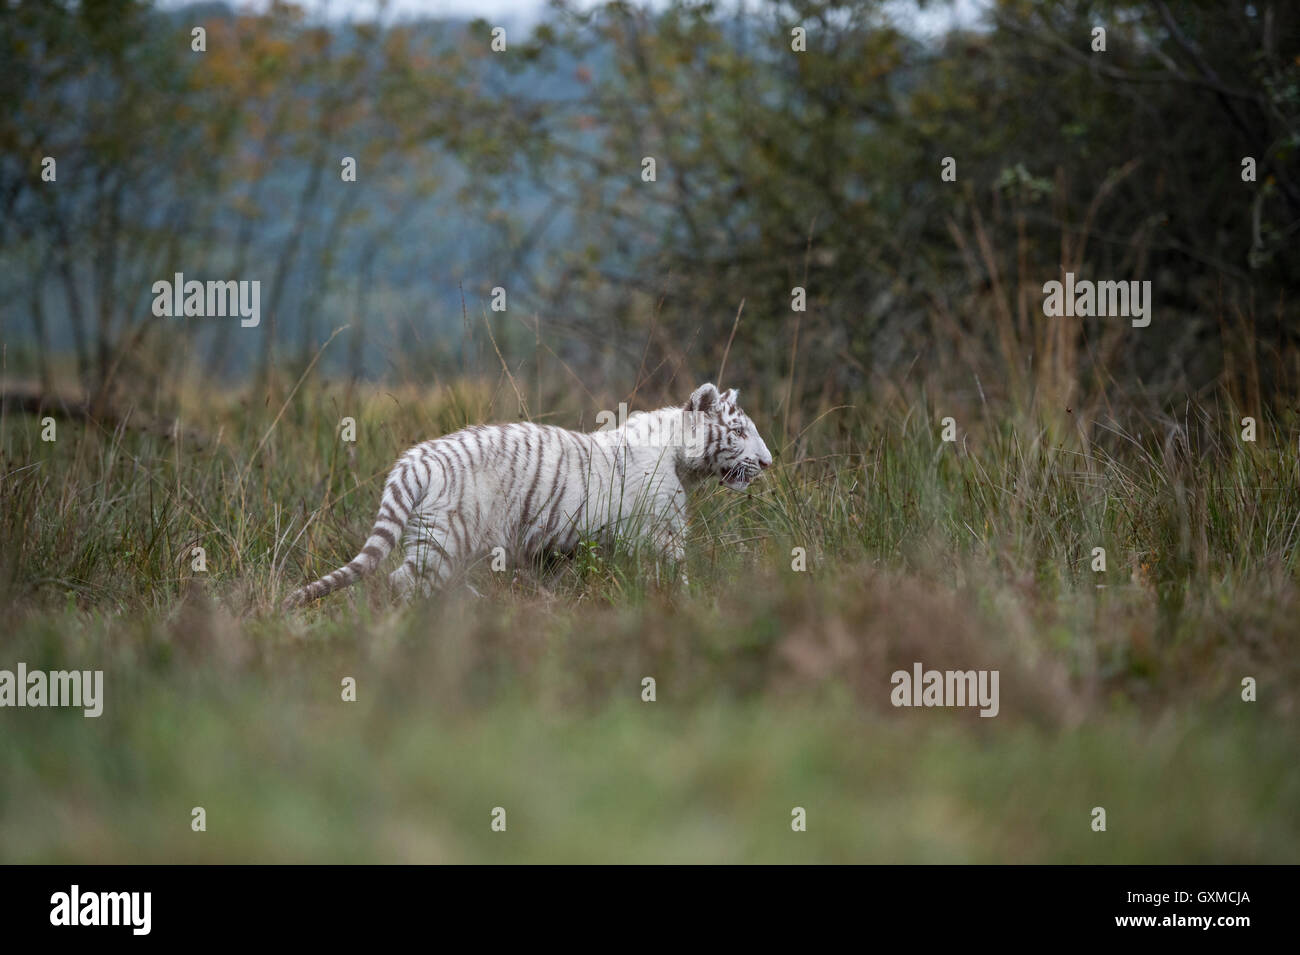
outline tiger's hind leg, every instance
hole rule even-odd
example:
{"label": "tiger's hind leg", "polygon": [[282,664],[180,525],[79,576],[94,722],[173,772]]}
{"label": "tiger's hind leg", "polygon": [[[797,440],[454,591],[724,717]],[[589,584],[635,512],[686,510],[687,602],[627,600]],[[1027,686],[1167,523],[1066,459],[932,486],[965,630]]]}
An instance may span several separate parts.
{"label": "tiger's hind leg", "polygon": [[416,572],[413,565],[405,561],[400,567],[389,575],[389,583],[402,599],[410,599],[423,591],[422,582],[423,578]]}
{"label": "tiger's hind leg", "polygon": [[417,596],[428,597],[441,590],[454,575],[453,569],[447,560],[408,557],[399,568],[389,575],[390,583],[403,599],[411,599]]}
{"label": "tiger's hind leg", "polygon": [[427,597],[442,589],[457,573],[457,565],[452,553],[440,542],[453,540],[447,528],[435,519],[425,519],[420,521],[412,520],[407,527],[404,562],[389,578],[392,585],[403,598],[408,599],[418,595]]}

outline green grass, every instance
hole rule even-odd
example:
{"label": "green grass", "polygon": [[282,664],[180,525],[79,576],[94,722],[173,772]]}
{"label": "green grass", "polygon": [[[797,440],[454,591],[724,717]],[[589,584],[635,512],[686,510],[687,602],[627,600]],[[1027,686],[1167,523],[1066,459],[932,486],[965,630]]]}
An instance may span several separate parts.
{"label": "green grass", "polygon": [[[642,556],[593,548],[547,572],[476,573],[482,601],[458,591],[407,606],[394,603],[379,578],[290,615],[277,608],[287,590],[351,558],[374,517],[380,484],[396,454],[414,441],[495,416],[486,388],[467,381],[429,395],[309,385],[285,403],[181,397],[184,422],[208,436],[202,445],[60,422],[57,442],[41,443],[39,421],[11,417],[0,423],[0,594],[5,608],[0,667],[104,669],[106,704],[99,720],[61,709],[0,709],[0,861],[485,861],[1296,862],[1300,845],[1300,764],[1297,551],[1300,499],[1294,423],[1266,420],[1254,445],[1238,441],[1234,412],[1206,407],[1111,422],[957,406],[959,442],[940,442],[937,405],[922,397],[828,414],[788,442],[768,437],[779,462],[746,496],[707,486],[694,494],[688,590],[660,581]],[[891,707],[889,675],[918,661],[938,669],[997,668],[1001,675],[1001,714]],[[336,439],[343,415],[358,419],[355,446]],[[1258,680],[1258,703],[1241,702],[1241,679]],[[792,807],[808,810],[808,832],[791,832]],[[1107,808],[1108,832],[1090,830],[1092,807]],[[207,809],[207,832],[190,831],[193,806]],[[489,829],[494,806],[507,809],[507,832]],[[342,702],[340,682],[357,679],[358,702]],[[207,572],[191,570],[193,546],[206,549]],[[642,678],[656,679],[656,702],[641,701]],[[1107,571],[1092,571],[1093,547],[1106,548]],[[790,569],[794,547],[806,550],[807,572]],[[747,406],[761,427],[782,417]],[[577,425],[578,408],[545,419]]]}

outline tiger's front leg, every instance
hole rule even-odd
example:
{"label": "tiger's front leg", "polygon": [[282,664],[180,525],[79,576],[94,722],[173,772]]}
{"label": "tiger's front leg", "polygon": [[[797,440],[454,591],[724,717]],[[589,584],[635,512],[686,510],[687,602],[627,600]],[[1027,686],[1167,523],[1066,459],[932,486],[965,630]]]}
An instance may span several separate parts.
{"label": "tiger's front leg", "polygon": [[673,522],[657,529],[653,537],[656,550],[656,571],[661,574],[663,564],[666,563],[678,570],[680,581],[683,587],[689,587],[689,581],[686,571],[686,553],[684,537],[685,530],[684,523]]}

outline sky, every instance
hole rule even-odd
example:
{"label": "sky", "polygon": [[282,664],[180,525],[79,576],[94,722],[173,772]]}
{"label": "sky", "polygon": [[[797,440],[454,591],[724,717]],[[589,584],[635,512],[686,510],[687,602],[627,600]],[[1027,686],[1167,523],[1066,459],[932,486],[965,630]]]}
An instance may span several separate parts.
{"label": "sky", "polygon": [[[518,27],[529,27],[545,16],[547,5],[546,0],[384,0],[384,20],[405,19],[423,16],[469,19],[477,17]],[[943,0],[928,3],[926,9],[918,9],[912,0],[891,0],[888,5],[895,11],[901,24],[920,35],[935,35],[955,26],[972,27],[992,0]],[[372,19],[381,5],[375,0],[293,0],[315,14],[346,19]],[[262,9],[269,5],[267,0],[232,0],[235,6]],[[175,8],[185,6],[191,0],[161,0],[160,7]],[[580,8],[597,6],[601,0],[570,0],[571,4]],[[661,5],[651,0],[650,6]]]}

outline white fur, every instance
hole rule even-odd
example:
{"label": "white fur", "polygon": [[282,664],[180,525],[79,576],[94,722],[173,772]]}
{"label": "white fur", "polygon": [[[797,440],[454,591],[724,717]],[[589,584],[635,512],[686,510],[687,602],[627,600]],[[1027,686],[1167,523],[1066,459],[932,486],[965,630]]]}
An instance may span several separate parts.
{"label": "white fur", "polygon": [[713,475],[732,490],[742,490],[773,460],[751,420],[738,408],[734,389],[723,394],[709,383],[697,389],[684,407],[633,414],[620,428],[584,433],[528,423],[473,427],[415,446],[399,459],[386,483],[378,518],[362,552],[347,565],[291,594],[286,604],[301,604],[348,584],[376,568],[404,530],[405,561],[389,578],[402,593],[430,592],[472,563],[504,553],[509,565],[520,565],[548,552],[571,553],[581,541],[649,541],[658,556],[679,565],[684,561],[687,488]]}

